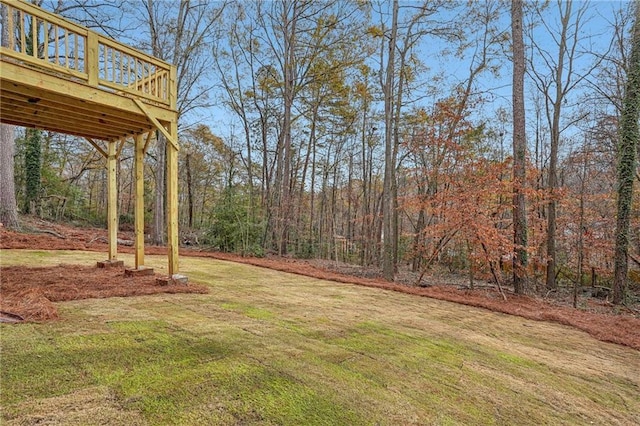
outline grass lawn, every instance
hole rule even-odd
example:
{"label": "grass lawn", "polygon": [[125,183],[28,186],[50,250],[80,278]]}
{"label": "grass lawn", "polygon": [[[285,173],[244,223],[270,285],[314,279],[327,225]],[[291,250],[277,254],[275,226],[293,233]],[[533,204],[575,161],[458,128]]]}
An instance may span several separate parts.
{"label": "grass lawn", "polygon": [[[210,286],[211,294],[167,295],[81,300],[59,304],[60,321],[38,324],[0,325],[0,424],[108,424],[119,425],[194,424],[327,425],[408,424],[449,425],[640,424],[640,351],[598,341],[581,332],[564,326],[525,319],[411,295],[325,281],[216,260],[181,257],[181,269],[190,279]],[[0,265],[91,264],[102,257],[99,253],[1,250]],[[148,255],[147,264],[162,272],[166,258]],[[129,266],[133,257],[120,255]]]}

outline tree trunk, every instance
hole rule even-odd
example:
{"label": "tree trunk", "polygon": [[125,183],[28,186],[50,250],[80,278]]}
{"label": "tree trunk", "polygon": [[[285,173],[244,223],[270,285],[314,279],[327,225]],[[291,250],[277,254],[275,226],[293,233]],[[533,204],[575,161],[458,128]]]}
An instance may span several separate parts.
{"label": "tree trunk", "polygon": [[579,218],[577,252],[577,277],[574,282],[573,293],[573,307],[577,308],[578,287],[582,287],[584,266],[584,245],[585,221],[585,191],[587,175],[586,177],[588,162],[588,156],[586,150],[583,153],[583,160],[580,178]]}
{"label": "tree trunk", "polygon": [[351,152],[349,156],[348,176],[347,187],[347,209],[346,218],[347,222],[346,227],[346,237],[350,242],[353,238],[353,227],[352,214],[353,186],[353,171],[354,167],[353,160],[355,153]]}
{"label": "tree trunk", "polygon": [[524,95],[525,56],[523,38],[523,21],[522,0],[513,0],[511,8],[513,47],[513,91],[512,95],[513,107],[513,156],[514,160],[513,169],[513,217],[514,237],[513,274],[514,290],[516,294],[522,294],[526,289],[527,247],[527,227],[526,204],[524,188],[526,181],[526,139]]}
{"label": "tree trunk", "polygon": [[638,122],[640,115],[640,1],[636,0],[635,5],[635,20],[633,28],[633,38],[621,118],[620,138],[618,148],[618,190],[616,236],[615,249],[615,266],[613,288],[613,302],[618,305],[623,301],[627,284],[629,233],[630,217],[633,198],[633,186],[635,175],[639,134]]}
{"label": "tree trunk", "polygon": [[556,260],[557,256],[556,247],[557,190],[558,186],[557,169],[559,142],[560,144],[560,120],[563,103],[565,99],[565,88],[563,80],[565,59],[567,48],[567,33],[571,16],[572,4],[572,0],[569,0],[564,3],[565,7],[564,15],[561,14],[561,20],[562,28],[559,41],[558,61],[555,71],[555,87],[556,91],[552,106],[553,108],[551,124],[551,133],[549,167],[548,176],[548,187],[551,199],[548,205],[547,228],[547,254],[546,285],[547,289],[552,290],[557,288],[556,277]]}
{"label": "tree trunk", "polygon": [[388,54],[386,68],[386,80],[383,86],[385,110],[385,164],[383,188],[383,249],[382,258],[384,278],[390,281],[394,281],[395,269],[395,256],[394,211],[395,203],[393,198],[395,169],[394,158],[394,125],[398,125],[394,119],[394,95],[395,73],[395,56],[398,20],[398,0],[394,0],[391,32],[388,43]]}
{"label": "tree trunk", "polygon": [[316,153],[317,155],[316,147],[315,143],[310,147],[313,151],[312,152],[311,166],[312,168],[311,173],[310,196],[310,206],[309,229],[309,249],[311,254],[315,257],[318,252],[315,248],[316,244],[315,231],[316,227],[314,222],[316,221],[315,214],[315,191],[316,169]]}
{"label": "tree trunk", "polygon": [[[313,238],[314,200],[315,168],[316,127],[318,119],[319,102],[314,102],[312,110],[308,146],[304,162],[300,183],[300,196],[297,210],[299,215],[298,220],[300,225],[298,227],[299,231],[302,235],[299,242],[306,241],[307,248],[298,247],[303,250],[306,255],[312,256]],[[310,163],[312,168],[311,173],[310,204],[309,213],[308,234],[304,237],[304,224],[302,220],[302,213],[305,209],[305,188],[307,180],[307,175]]]}
{"label": "tree trunk", "polygon": [[280,255],[286,255],[289,229],[291,196],[291,178],[292,146],[291,133],[292,111],[294,96],[295,70],[295,53],[297,13],[297,3],[293,1],[291,20],[288,19],[288,11],[285,10],[284,16],[285,20],[283,27],[285,32],[283,41],[284,45],[284,62],[283,66],[284,70],[284,107],[282,137],[283,143],[283,170],[280,201],[279,212],[279,222],[280,228],[278,249]]}
{"label": "tree trunk", "polygon": [[[369,171],[370,165],[367,154],[369,150],[370,140],[373,136],[372,134],[367,134],[368,129],[367,125],[368,103],[365,96],[363,98],[363,108],[361,149],[362,163],[362,191],[363,195],[362,210],[362,220],[360,234],[360,263],[363,267],[368,264],[370,241],[369,234],[372,227],[370,223],[371,209],[369,185]],[[373,133],[373,128],[370,132]]]}
{"label": "tree trunk", "polygon": [[14,127],[10,125],[0,124],[0,222],[6,227],[10,229],[15,229],[19,226],[15,193],[14,172],[14,152],[15,148],[14,141]]}
{"label": "tree trunk", "polygon": [[40,130],[28,128],[25,133],[26,144],[25,151],[25,189],[24,212],[28,214],[39,214],[39,206],[41,183],[41,134]]}
{"label": "tree trunk", "polygon": [[190,161],[191,154],[187,153],[185,157],[185,164],[187,185],[188,205],[188,226],[190,229],[193,228],[194,204],[192,176]]}
{"label": "tree trunk", "polygon": [[[415,234],[413,244],[412,272],[418,272],[421,268],[423,257],[423,231],[425,227],[426,223],[426,214],[425,209],[421,207],[418,214],[418,217],[415,229]],[[422,186],[423,185],[419,185],[418,192],[419,197],[424,197],[424,190]]]}

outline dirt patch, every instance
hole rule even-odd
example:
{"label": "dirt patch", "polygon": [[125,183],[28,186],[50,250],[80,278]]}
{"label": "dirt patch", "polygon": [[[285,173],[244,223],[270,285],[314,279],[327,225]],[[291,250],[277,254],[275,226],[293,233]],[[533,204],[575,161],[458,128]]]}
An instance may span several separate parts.
{"label": "dirt patch", "polygon": [[[355,284],[458,303],[535,320],[556,322],[583,330],[599,340],[625,345],[640,350],[640,311],[635,307],[619,307],[597,299],[585,299],[583,309],[574,309],[561,300],[553,300],[532,296],[518,296],[507,291],[507,302],[495,288],[484,288],[473,290],[459,288],[458,284],[443,284],[440,278],[434,276],[427,281],[433,283],[426,288],[405,284],[388,282],[383,279],[352,275],[329,269],[329,264],[288,258],[248,258],[237,255],[181,248],[180,256],[204,257],[237,262],[337,282]],[[25,222],[25,230],[37,233],[19,233],[0,228],[0,248],[22,249],[107,251],[106,230],[94,228],[79,228],[33,219]],[[71,299],[51,299],[45,294],[38,293],[38,282],[43,281],[42,277],[53,273],[35,270],[34,284],[25,283],[13,297],[22,300],[26,310],[32,304],[41,304],[47,311],[56,305],[47,306],[42,297],[50,301],[78,299],[88,297],[104,297],[149,294],[141,291],[166,292],[166,288],[158,287],[153,284],[146,291],[144,286],[132,284],[120,271],[99,281],[92,274],[102,273],[90,267],[89,276],[86,281],[88,287],[104,288],[105,284],[95,285],[99,282],[107,282],[114,286],[114,294],[109,295],[104,291],[91,294],[88,288],[85,293],[71,288],[66,291]],[[134,249],[125,244],[133,238],[131,233],[121,232],[118,237],[124,244],[117,249],[121,252],[131,253]],[[166,247],[146,246],[146,254],[166,255]],[[2,268],[2,299],[6,299],[5,282],[5,272],[10,268]],[[76,272],[65,280],[72,283],[80,272]],[[27,314],[29,318],[35,318],[36,313]],[[19,272],[20,279],[24,280],[25,274]],[[65,265],[62,270],[72,268]]]}
{"label": "dirt patch", "polygon": [[37,267],[11,266],[2,268],[1,277],[2,284],[0,294],[0,321],[9,322],[16,322],[16,320],[41,321],[58,318],[55,302],[93,298],[123,297],[167,293],[207,293],[208,287],[196,284],[162,286],[155,283],[155,275],[132,277],[125,277],[123,268],[98,268],[94,266],[68,265],[60,265],[51,267]]}

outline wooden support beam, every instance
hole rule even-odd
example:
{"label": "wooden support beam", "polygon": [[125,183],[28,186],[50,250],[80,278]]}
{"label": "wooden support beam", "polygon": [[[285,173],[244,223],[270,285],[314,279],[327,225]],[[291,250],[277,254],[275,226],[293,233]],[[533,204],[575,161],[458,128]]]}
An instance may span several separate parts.
{"label": "wooden support beam", "polygon": [[[178,255],[179,244],[178,239],[178,150],[176,145],[172,143],[167,145],[166,156],[167,196],[166,205],[168,252],[168,265],[169,277],[172,277],[179,272]],[[170,140],[177,141],[177,124],[173,122],[170,125]]]}
{"label": "wooden support beam", "polygon": [[146,154],[149,147],[150,142],[153,136],[154,131],[151,131],[147,133],[147,135],[143,150],[143,153]]}
{"label": "wooden support beam", "polygon": [[108,237],[109,251],[108,260],[111,261],[117,260],[117,237],[118,225],[117,202],[117,191],[116,168],[117,159],[116,158],[116,141],[108,141],[108,148],[107,166],[108,176],[108,194],[107,219]]}
{"label": "wooden support beam", "polygon": [[116,153],[116,159],[119,159],[123,148],[127,138],[122,138],[119,142],[119,144]]}
{"label": "wooden support beam", "polygon": [[[137,99],[132,99],[140,109],[155,126],[158,130],[162,132],[173,147],[178,152],[179,148],[177,141],[177,131],[175,137],[161,124],[156,117],[151,114],[146,105]],[[170,127],[178,124],[170,120]]]}
{"label": "wooden support beam", "polygon": [[108,154],[92,139],[87,137],[86,139],[104,158],[108,158]]}
{"label": "wooden support beam", "polygon": [[141,269],[144,265],[144,179],[144,152],[143,135],[139,134],[135,136],[135,158],[134,162],[135,170],[135,215],[134,219],[135,237],[135,269]]}

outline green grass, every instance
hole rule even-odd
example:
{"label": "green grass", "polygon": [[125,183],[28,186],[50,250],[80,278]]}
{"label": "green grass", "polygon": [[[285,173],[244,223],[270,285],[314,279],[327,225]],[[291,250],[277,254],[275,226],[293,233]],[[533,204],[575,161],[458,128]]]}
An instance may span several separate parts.
{"label": "green grass", "polygon": [[[1,423],[11,425],[43,422],[73,424],[206,424],[315,425],[419,424],[452,425],[624,424],[639,423],[640,352],[600,342],[569,328],[408,295],[323,281],[220,261],[182,257],[181,268],[191,279],[211,286],[210,295],[167,295],[73,301],[59,304],[61,320],[44,324],[0,325],[1,352],[0,389]],[[27,264],[90,263],[102,257],[95,253],[2,250],[0,265]],[[164,258],[149,256],[148,263],[158,269],[163,268]]]}

